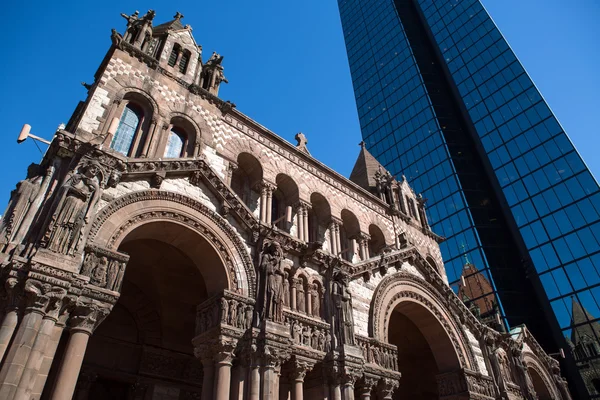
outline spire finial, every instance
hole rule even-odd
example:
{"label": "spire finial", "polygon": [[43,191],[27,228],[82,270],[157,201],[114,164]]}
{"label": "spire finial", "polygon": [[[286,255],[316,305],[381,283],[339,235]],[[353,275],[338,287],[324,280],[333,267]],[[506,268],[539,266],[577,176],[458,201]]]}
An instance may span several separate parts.
{"label": "spire finial", "polygon": [[465,265],[470,264],[470,262],[468,258],[468,256],[466,252],[466,247],[463,241],[461,244],[462,251],[466,254],[464,254],[465,261]]}
{"label": "spire finial", "polygon": [[359,146],[363,149],[367,148],[366,147],[366,143],[363,141],[362,140],[359,144]]}
{"label": "spire finial", "polygon": [[184,16],[184,15],[177,11],[173,18],[176,20],[180,20],[185,17]]}

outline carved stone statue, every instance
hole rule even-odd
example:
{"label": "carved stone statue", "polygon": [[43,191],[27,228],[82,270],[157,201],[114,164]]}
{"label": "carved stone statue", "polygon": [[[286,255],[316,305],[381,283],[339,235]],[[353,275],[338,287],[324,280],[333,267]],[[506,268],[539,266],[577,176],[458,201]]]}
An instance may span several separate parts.
{"label": "carved stone statue", "polygon": [[313,289],[311,290],[311,294],[312,298],[311,301],[312,311],[311,309],[313,317],[320,317],[320,296],[319,289],[317,284],[312,285]]}
{"label": "carved stone statue", "polygon": [[332,283],[333,311],[334,333],[336,337],[336,345],[354,345],[354,326],[352,304],[352,296],[349,287],[349,275],[339,270],[335,275]]}
{"label": "carved stone statue", "polygon": [[261,320],[265,319],[277,322],[283,322],[283,298],[284,286],[283,281],[284,277],[284,273],[282,265],[283,256],[283,252],[279,243],[275,242],[266,243],[260,258],[259,272],[264,289],[259,293],[260,299],[261,309],[259,313]]}
{"label": "carved stone statue", "polygon": [[287,306],[288,308],[290,305],[290,286],[288,272],[284,270],[283,290],[283,305]]}
{"label": "carved stone statue", "polygon": [[63,254],[73,255],[81,248],[83,236],[91,216],[100,197],[100,191],[98,175],[103,173],[100,166],[95,160],[80,168],[78,172],[69,177],[63,185],[57,196],[58,202],[51,219],[45,239],[47,249]]}
{"label": "carved stone statue", "polygon": [[108,265],[109,263],[107,257],[100,257],[97,261],[95,268],[94,268],[90,277],[91,279],[90,283],[99,287],[105,287],[107,282]]}
{"label": "carved stone statue", "polygon": [[0,221],[0,243],[8,243],[14,239],[31,208],[34,207],[35,201],[42,185],[43,176],[40,173],[40,166],[36,164],[31,164],[28,168],[27,178],[17,184],[16,188],[11,193],[9,205],[5,212],[3,217]]}
{"label": "carved stone statue", "polygon": [[297,290],[296,292],[297,296],[297,310],[300,312],[305,312],[307,311],[305,307],[305,293],[302,279],[298,279]]}

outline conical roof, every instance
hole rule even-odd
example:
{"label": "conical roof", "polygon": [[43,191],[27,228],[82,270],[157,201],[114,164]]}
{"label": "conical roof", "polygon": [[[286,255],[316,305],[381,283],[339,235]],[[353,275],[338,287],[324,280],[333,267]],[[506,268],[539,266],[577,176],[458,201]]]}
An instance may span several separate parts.
{"label": "conical roof", "polygon": [[367,149],[364,142],[361,142],[361,150],[350,176],[350,180],[365,189],[368,190],[376,186],[375,173],[379,170],[385,171],[385,169]]}
{"label": "conical roof", "polygon": [[571,326],[578,325],[581,326],[576,326],[572,329],[571,340],[575,346],[586,337],[593,340],[600,337],[600,325],[598,322],[588,323],[595,319],[580,303],[575,297],[572,297],[572,309]]}

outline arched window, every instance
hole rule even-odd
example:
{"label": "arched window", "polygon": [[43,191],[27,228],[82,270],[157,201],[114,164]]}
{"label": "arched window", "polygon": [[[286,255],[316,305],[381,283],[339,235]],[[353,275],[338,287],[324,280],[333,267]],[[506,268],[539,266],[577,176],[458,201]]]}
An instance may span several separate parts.
{"label": "arched window", "polygon": [[184,50],[181,59],[179,63],[179,72],[183,74],[187,73],[187,67],[188,67],[191,56],[191,54],[189,50]]}
{"label": "arched window", "polygon": [[179,44],[175,43],[177,44],[174,44],[170,55],[168,61],[168,65],[172,67],[176,65],[179,54],[181,52],[181,48]]}
{"label": "arched window", "polygon": [[141,111],[131,104],[127,104],[124,109],[116,132],[112,140],[110,147],[128,157],[135,136],[141,121],[143,115]]}
{"label": "arched window", "polygon": [[178,158],[183,156],[184,145],[186,141],[186,135],[176,128],[173,128],[170,132],[166,146],[164,156],[166,158]]}

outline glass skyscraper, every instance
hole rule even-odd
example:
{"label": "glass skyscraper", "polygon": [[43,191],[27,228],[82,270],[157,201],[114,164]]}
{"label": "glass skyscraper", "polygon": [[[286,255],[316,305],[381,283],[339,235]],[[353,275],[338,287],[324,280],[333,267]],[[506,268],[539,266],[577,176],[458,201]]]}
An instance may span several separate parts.
{"label": "glass skyscraper", "polygon": [[[487,298],[497,301],[508,328],[525,323],[548,352],[564,349],[567,356],[562,363],[574,393],[600,398],[600,373],[595,366],[600,359],[600,343],[597,336],[600,313],[600,189],[565,133],[479,0],[338,0],[363,138],[369,151],[394,174],[406,176],[415,189],[429,199],[428,212],[433,231],[448,238],[441,246],[450,282],[457,291],[467,274],[482,274],[489,283],[487,293],[468,301],[475,302]],[[587,332],[583,341],[575,332]]]}

